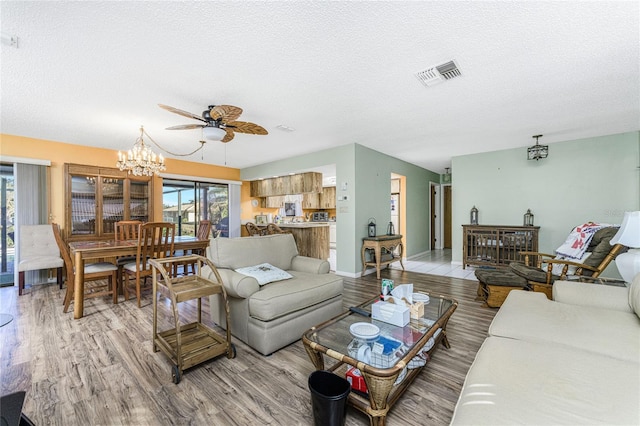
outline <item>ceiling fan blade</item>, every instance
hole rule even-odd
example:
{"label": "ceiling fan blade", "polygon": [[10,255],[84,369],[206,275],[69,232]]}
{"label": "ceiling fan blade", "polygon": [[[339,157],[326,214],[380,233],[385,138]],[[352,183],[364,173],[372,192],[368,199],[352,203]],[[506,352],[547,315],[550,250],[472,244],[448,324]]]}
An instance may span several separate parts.
{"label": "ceiling fan blade", "polygon": [[268,134],[267,130],[260,126],[254,123],[249,122],[237,121],[233,121],[225,124],[225,126],[233,129],[233,131],[240,133],[252,134],[261,135],[266,135]]}
{"label": "ceiling fan blade", "polygon": [[226,143],[230,141],[234,138],[235,135],[232,129],[227,129],[225,128],[226,133],[225,137],[221,140],[221,142]]}
{"label": "ceiling fan blade", "polygon": [[181,130],[196,129],[206,127],[206,125],[196,124],[188,124],[184,125],[179,125],[168,127],[167,126],[166,130]]}
{"label": "ceiling fan blade", "polygon": [[221,119],[223,123],[224,122],[232,121],[237,119],[241,115],[243,111],[241,108],[229,105],[219,105],[212,107],[209,113],[212,119],[217,120]]}
{"label": "ceiling fan blade", "polygon": [[191,118],[201,121],[206,122],[201,116],[193,114],[189,112],[182,110],[166,105],[162,104],[158,104],[159,107],[173,113],[184,116],[184,117]]}

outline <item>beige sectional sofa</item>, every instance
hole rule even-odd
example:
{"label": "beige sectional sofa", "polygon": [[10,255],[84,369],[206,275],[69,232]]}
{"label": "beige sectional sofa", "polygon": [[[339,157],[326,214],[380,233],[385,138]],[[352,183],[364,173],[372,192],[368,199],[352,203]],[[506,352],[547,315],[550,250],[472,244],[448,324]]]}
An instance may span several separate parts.
{"label": "beige sectional sofa", "polygon": [[468,373],[451,422],[454,425],[496,425],[505,424],[554,425],[601,424],[640,425],[640,274],[628,288],[556,280],[553,287],[553,301],[547,299],[543,293],[512,291],[491,324],[488,337],[478,352]]}
{"label": "beige sectional sofa", "polygon": [[[207,257],[213,262],[221,276],[228,295],[231,320],[231,331],[234,336],[266,356],[299,339],[304,331],[341,313],[343,309],[342,299],[343,287],[343,278],[329,272],[329,261],[299,256],[292,234],[277,234],[268,236],[235,238],[213,238],[207,252]],[[293,278],[269,283],[261,286],[255,278],[235,272],[240,268],[258,265],[266,263],[288,272]],[[217,295],[211,297],[211,317],[218,324],[226,328],[224,312],[221,305],[222,299]]]}

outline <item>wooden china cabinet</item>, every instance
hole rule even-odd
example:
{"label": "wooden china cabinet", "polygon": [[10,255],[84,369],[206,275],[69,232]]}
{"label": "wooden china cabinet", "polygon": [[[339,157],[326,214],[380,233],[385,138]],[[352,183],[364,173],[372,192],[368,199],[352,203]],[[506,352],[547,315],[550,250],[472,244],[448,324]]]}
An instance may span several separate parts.
{"label": "wooden china cabinet", "polygon": [[122,220],[139,220],[146,222],[153,219],[153,179],[149,177],[128,175],[126,171],[113,168],[74,164],[65,164],[65,234],[67,241],[113,239],[115,222]]}

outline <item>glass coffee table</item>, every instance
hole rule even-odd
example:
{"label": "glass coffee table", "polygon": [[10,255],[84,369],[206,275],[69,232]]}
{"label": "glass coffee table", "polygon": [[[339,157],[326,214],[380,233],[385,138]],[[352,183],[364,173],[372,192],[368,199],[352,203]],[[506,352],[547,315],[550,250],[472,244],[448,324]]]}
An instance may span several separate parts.
{"label": "glass coffee table", "polygon": [[353,386],[349,398],[349,404],[368,415],[372,425],[384,425],[387,413],[423,368],[430,355],[441,342],[446,348],[450,347],[446,334],[446,327],[449,319],[457,307],[457,301],[445,297],[421,293],[429,301],[424,303],[424,314],[421,318],[413,319],[404,327],[395,326],[388,323],[371,319],[371,305],[378,301],[379,297],[370,300],[336,317],[310,329],[303,334],[302,338],[305,349],[316,369],[330,371],[344,377],[351,366],[357,368],[367,388],[359,391]]}

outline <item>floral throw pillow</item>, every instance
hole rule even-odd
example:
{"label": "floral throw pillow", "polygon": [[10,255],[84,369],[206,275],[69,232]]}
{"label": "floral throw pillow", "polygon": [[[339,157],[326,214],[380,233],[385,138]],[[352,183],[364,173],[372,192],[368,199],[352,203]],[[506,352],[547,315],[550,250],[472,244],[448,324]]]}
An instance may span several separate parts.
{"label": "floral throw pillow", "polygon": [[258,281],[259,285],[264,285],[271,282],[289,279],[293,277],[291,274],[268,263],[264,263],[262,264],[236,269],[236,272],[255,278]]}

